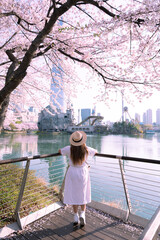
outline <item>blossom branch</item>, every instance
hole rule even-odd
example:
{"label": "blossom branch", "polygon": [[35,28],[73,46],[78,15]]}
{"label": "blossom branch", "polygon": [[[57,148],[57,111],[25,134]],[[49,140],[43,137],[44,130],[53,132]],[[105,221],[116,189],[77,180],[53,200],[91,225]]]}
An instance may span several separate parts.
{"label": "blossom branch", "polygon": [[86,11],[81,8],[77,6],[76,7],[90,18],[94,21],[95,21],[93,17],[92,19],[92,16],[86,12]]}
{"label": "blossom branch", "polygon": [[[84,60],[74,57],[69,54],[65,52],[61,49],[58,49],[60,53],[66,56],[67,57],[68,57],[74,61],[78,62],[83,63],[86,65],[87,65],[95,71],[103,80],[105,84],[110,84],[107,81],[107,80],[113,82],[118,82],[116,83],[120,82],[127,83],[134,85],[132,84],[137,85],[146,85],[150,86],[151,83],[149,82],[145,83],[144,81],[142,82],[133,81],[131,80],[121,79],[117,77],[115,79],[115,75],[114,77],[108,77],[101,73],[98,69],[93,66],[88,62]],[[99,66],[95,63],[96,66],[100,68],[100,66]],[[100,69],[104,71],[104,69]]]}
{"label": "blossom branch", "polygon": [[18,21],[17,22],[19,25],[21,21],[25,22],[27,25],[31,25],[32,26],[36,24],[32,23],[31,23],[20,17],[16,12],[12,11],[11,12],[1,13],[0,14],[0,18],[4,17],[13,16],[17,17]]}
{"label": "blossom branch", "polygon": [[16,31],[2,46],[0,46],[0,50],[7,45],[10,41],[11,40],[12,40],[17,33]]}
{"label": "blossom branch", "polygon": [[111,12],[107,9],[104,7],[99,5],[97,1],[91,0],[87,0],[82,2],[81,0],[78,4],[78,0],[76,6],[84,4],[90,4],[96,7],[111,17],[115,17],[116,15],[115,14]]}

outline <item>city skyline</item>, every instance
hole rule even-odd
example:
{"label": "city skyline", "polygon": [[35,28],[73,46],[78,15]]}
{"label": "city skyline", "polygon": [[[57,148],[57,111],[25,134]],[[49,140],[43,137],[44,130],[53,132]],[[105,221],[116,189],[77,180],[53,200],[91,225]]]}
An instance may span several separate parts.
{"label": "city skyline", "polygon": [[[119,95],[115,94],[116,95],[112,97],[112,100],[108,100],[108,104],[101,102],[96,102],[94,98],[94,92],[92,95],[88,90],[88,95],[86,90],[84,93],[77,96],[77,98],[72,100],[76,115],[78,115],[78,109],[87,108],[91,108],[92,110],[95,106],[96,108],[96,112],[102,114],[100,115],[104,117],[105,121],[109,121],[114,122],[120,121],[120,120],[122,116],[122,99],[120,93]],[[152,121],[155,122],[156,120],[156,110],[160,108],[160,96],[158,91],[154,91],[154,94],[149,98],[144,98],[141,102],[134,98],[134,96],[130,96],[132,97],[132,102],[130,103],[126,101],[128,100],[124,98],[124,107],[127,106],[128,108],[128,112],[131,118],[134,119],[136,113],[140,115],[141,122],[143,118],[143,113],[147,111],[147,109],[152,109]]]}
{"label": "city skyline", "polygon": [[[153,119],[153,114],[152,109],[147,109],[146,112],[143,112],[142,118],[141,118],[139,113],[135,113],[135,115],[132,119],[129,113],[125,116],[124,114],[124,122],[125,120],[129,120],[130,121],[135,120],[136,123],[150,124],[154,124],[155,123],[160,125],[160,109],[159,107],[156,111],[156,119],[155,121],[151,120]],[[94,112],[93,114],[93,109],[89,108],[81,108],[83,109],[78,109],[78,123],[85,119],[86,118],[91,115],[100,115],[100,113]],[[125,112],[123,113],[125,114]],[[121,119],[122,121],[122,118]]]}

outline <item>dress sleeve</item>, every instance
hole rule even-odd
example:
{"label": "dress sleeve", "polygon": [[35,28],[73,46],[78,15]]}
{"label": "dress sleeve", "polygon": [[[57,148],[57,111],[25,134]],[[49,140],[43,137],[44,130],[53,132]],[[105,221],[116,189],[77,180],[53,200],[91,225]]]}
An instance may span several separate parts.
{"label": "dress sleeve", "polygon": [[88,151],[88,155],[92,157],[97,153],[97,150],[93,148],[87,146]]}
{"label": "dress sleeve", "polygon": [[70,154],[70,146],[65,146],[65,147],[61,149],[61,155],[66,156],[68,156],[69,158]]}

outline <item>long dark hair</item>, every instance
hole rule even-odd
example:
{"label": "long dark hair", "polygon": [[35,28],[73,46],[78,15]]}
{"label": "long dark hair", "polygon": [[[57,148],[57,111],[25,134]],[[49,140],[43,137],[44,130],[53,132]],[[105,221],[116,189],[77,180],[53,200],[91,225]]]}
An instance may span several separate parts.
{"label": "long dark hair", "polygon": [[87,144],[84,144],[80,146],[75,146],[71,145],[70,156],[72,161],[74,165],[79,164],[79,165],[83,163],[85,159],[85,155],[88,155],[88,151],[86,145]]}

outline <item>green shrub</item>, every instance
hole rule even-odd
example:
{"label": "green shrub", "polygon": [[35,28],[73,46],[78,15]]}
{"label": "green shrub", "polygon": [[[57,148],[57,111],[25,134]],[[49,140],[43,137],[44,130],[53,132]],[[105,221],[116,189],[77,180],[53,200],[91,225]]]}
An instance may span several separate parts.
{"label": "green shrub", "polygon": [[21,124],[23,122],[20,120],[15,122],[17,124]]}
{"label": "green shrub", "polygon": [[9,124],[9,125],[11,129],[12,130],[13,130],[17,129],[15,125],[12,123]]}

